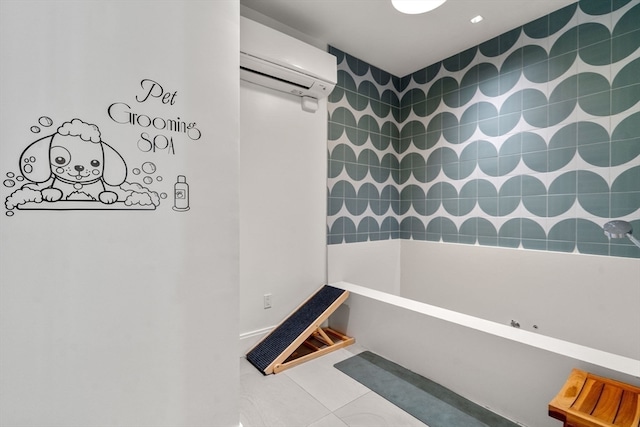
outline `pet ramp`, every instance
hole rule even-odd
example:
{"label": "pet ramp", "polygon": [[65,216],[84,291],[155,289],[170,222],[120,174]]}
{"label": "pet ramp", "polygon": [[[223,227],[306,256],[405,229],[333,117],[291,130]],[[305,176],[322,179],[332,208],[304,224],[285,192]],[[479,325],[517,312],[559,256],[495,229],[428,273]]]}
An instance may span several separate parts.
{"label": "pet ramp", "polygon": [[349,296],[348,291],[325,285],[302,304],[269,334],[248,352],[246,356],[247,360],[265,375],[277,373],[328,353],[347,346],[356,341],[330,328],[321,326],[329,317]]}

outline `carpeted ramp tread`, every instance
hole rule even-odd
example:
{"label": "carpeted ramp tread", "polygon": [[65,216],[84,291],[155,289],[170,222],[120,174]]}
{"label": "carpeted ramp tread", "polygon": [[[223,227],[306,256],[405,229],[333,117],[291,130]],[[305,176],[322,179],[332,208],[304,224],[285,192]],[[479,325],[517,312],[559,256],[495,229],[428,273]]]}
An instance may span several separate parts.
{"label": "carpeted ramp tread", "polygon": [[325,285],[315,294],[310,298],[275,329],[261,342],[246,355],[247,360],[251,363],[259,370],[264,373],[268,366],[287,349],[287,347],[299,337],[311,325],[346,291],[331,286]]}
{"label": "carpeted ramp tread", "polygon": [[515,423],[506,419],[468,400],[446,388],[430,380],[408,370],[371,352],[366,351],[334,365],[338,369],[421,421],[431,427],[520,427]]}

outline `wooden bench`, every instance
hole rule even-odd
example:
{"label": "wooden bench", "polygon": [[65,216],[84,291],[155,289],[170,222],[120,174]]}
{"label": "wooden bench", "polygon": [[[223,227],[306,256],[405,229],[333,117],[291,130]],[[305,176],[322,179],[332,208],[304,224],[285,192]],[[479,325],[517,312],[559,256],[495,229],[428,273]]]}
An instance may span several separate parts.
{"label": "wooden bench", "polygon": [[591,374],[574,368],[560,391],[549,404],[549,416],[564,422],[564,427],[640,427],[640,388],[617,381]]}

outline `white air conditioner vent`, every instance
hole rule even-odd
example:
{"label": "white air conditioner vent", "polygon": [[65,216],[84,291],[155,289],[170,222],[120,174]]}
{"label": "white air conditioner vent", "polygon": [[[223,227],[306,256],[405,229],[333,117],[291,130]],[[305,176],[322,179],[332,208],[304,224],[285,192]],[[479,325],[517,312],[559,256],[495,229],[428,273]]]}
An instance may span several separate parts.
{"label": "white air conditioner vent", "polygon": [[301,97],[303,109],[310,111],[317,109],[317,100],[327,97],[336,85],[337,79],[336,57],[315,47],[241,16],[240,49],[240,79]]}

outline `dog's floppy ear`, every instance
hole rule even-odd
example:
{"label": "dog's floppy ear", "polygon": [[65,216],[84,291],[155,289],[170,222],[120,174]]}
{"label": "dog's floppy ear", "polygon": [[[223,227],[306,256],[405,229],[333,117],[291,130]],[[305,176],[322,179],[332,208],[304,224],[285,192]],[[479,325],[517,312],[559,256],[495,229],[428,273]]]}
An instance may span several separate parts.
{"label": "dog's floppy ear", "polygon": [[38,183],[46,181],[50,178],[51,174],[50,155],[49,156],[51,142],[54,135],[50,135],[42,138],[32,143],[25,149],[20,157],[20,170],[23,176],[28,180],[32,182]]}
{"label": "dog's floppy ear", "polygon": [[105,183],[112,186],[119,186],[125,181],[127,174],[127,167],[125,162],[121,155],[114,149],[106,143],[102,142],[103,153],[104,157],[104,163],[103,178]]}

